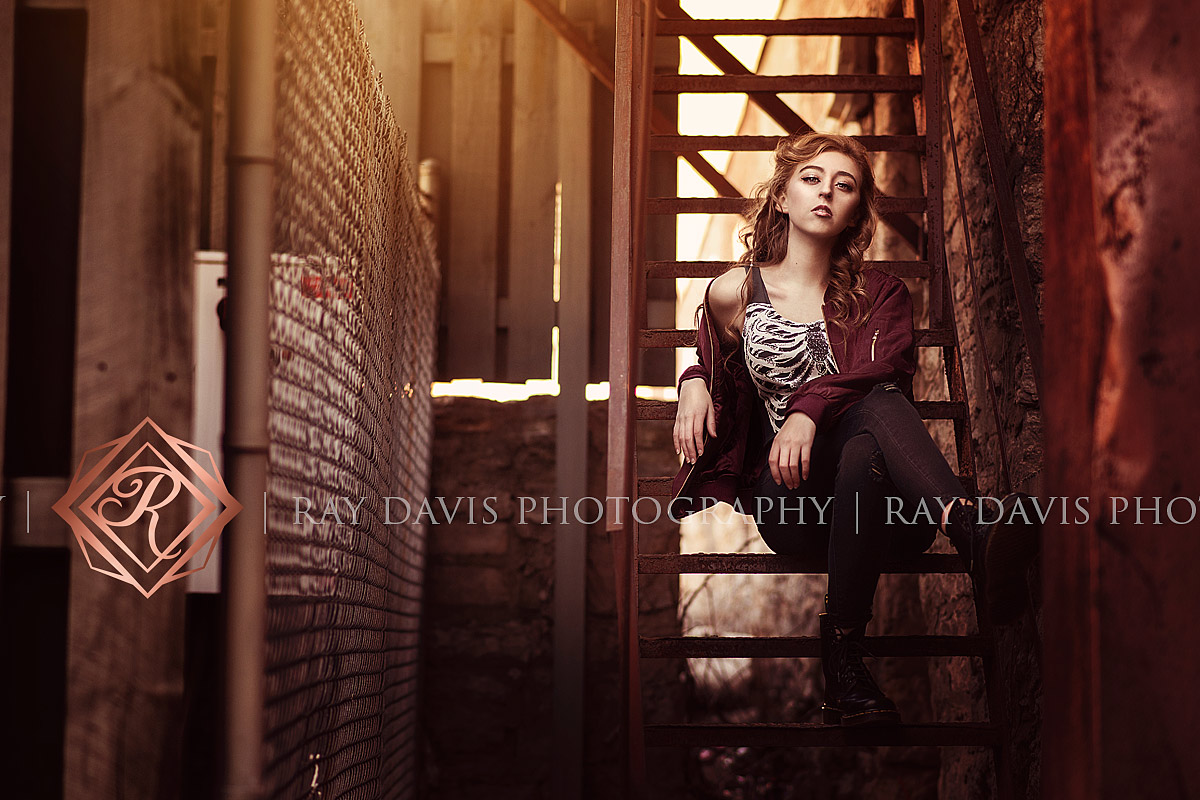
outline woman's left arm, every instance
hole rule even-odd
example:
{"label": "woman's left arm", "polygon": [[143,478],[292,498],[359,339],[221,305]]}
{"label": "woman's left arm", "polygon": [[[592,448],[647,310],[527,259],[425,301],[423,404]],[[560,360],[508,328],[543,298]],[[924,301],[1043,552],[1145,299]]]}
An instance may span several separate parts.
{"label": "woman's left arm", "polygon": [[886,275],[873,304],[871,317],[865,326],[874,340],[870,351],[854,361],[853,367],[846,371],[820,377],[802,384],[790,398],[787,413],[802,412],[808,415],[820,430],[833,425],[850,406],[870,392],[875,385],[884,382],[896,382],[906,393],[910,392],[916,367],[911,295],[902,279]]}

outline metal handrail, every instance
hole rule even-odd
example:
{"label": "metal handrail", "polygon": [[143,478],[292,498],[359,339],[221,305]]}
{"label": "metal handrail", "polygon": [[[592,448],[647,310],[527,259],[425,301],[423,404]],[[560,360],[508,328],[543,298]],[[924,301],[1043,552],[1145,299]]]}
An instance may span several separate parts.
{"label": "metal handrail", "polygon": [[997,202],[997,211],[1015,293],[1024,337],[1039,401],[1042,390],[1043,362],[1042,328],[1034,299],[1029,267],[1024,254],[1012,190],[1008,183],[1008,172],[1001,133],[981,42],[973,0],[957,0],[960,21],[981,124],[992,182]]}
{"label": "metal handrail", "polygon": [[970,228],[966,211],[957,146],[957,139],[949,97],[947,82],[943,80],[943,94],[950,137],[952,159],[955,172],[958,199],[963,227],[966,250],[966,262],[971,288],[973,305],[979,331],[979,341],[985,367],[984,371],[999,444],[1004,493],[1011,491],[1012,484],[1008,464],[1007,446],[1004,439],[997,399],[995,384],[990,365],[992,363],[983,331],[981,310],[975,268]]}

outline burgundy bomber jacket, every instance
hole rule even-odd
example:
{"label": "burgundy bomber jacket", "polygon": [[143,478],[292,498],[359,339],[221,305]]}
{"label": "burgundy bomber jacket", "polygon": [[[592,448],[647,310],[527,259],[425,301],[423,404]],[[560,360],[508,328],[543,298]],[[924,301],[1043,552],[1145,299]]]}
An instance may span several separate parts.
{"label": "burgundy bomber jacket", "polygon": [[[750,377],[741,348],[725,353],[708,310],[708,287],[703,304],[698,308],[697,339],[698,364],[684,370],[677,385],[691,378],[704,377],[715,409],[716,445],[708,440],[694,465],[685,462],[673,482],[669,509],[676,520],[721,501],[746,509],[754,508],[752,492],[762,466],[764,445],[757,425],[757,405],[762,402]],[[881,382],[895,382],[911,402],[916,361],[911,294],[902,280],[874,268],[863,271],[872,312],[864,326],[847,330],[831,323],[826,314],[826,326],[838,372],[810,380],[797,388],[788,403],[788,413],[805,412],[815,421],[819,433],[833,428],[846,410]]]}

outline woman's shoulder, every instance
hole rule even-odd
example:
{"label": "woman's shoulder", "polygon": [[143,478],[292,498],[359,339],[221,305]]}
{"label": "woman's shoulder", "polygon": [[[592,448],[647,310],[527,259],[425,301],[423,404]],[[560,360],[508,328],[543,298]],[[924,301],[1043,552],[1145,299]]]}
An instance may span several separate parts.
{"label": "woman's shoulder", "polygon": [[885,271],[875,267],[863,269],[861,273],[866,281],[868,287],[879,286],[892,286],[896,284],[904,284],[903,280]]}
{"label": "woman's shoulder", "polygon": [[735,313],[741,302],[742,290],[747,272],[745,265],[735,263],[723,273],[710,281],[707,293],[707,300],[714,313],[722,317],[729,318]]}
{"label": "woman's shoulder", "polygon": [[907,284],[900,278],[877,268],[870,268],[862,271],[866,290],[873,299],[881,295],[896,292],[908,293]]}

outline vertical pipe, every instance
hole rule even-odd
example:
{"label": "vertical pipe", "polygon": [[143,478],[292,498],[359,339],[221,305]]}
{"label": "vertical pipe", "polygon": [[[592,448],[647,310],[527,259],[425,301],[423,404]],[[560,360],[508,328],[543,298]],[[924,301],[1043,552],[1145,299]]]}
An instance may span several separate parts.
{"label": "vertical pipe", "polygon": [[637,528],[628,512],[623,517],[619,498],[634,498],[636,489],[634,445],[638,360],[637,327],[644,304],[638,277],[644,266],[645,235],[644,204],[647,188],[648,124],[650,108],[654,6],[651,0],[618,0],[617,5],[611,260],[609,366],[610,393],[609,404],[606,530],[613,544],[623,710],[621,729],[625,748],[623,798],[646,798],[644,739],[637,624],[638,605]]}
{"label": "vertical pipe", "polygon": [[[557,164],[561,197],[558,229],[560,274],[558,373],[560,388],[557,405],[556,480],[559,495],[579,499],[588,495],[588,404],[585,393],[589,370],[590,313],[592,76],[565,43],[556,44],[557,110]],[[586,576],[588,527],[572,515],[566,515],[555,536],[554,647],[554,712],[555,740],[553,797],[565,800],[584,797],[583,779],[586,631]],[[575,19],[583,18],[587,0],[570,0],[564,10]]]}
{"label": "vertical pipe", "polygon": [[[7,169],[5,175],[0,178],[0,319],[6,320],[0,327],[0,487],[5,487],[4,452],[8,358],[8,315],[10,279],[11,169]],[[12,135],[14,119],[15,26],[16,0],[0,0],[0,165],[12,165]],[[0,515],[0,542],[4,542],[3,515]],[[3,551],[0,547],[0,559]]]}
{"label": "vertical pipe", "polygon": [[232,493],[247,509],[232,521],[225,539],[224,587],[226,604],[225,735],[226,754],[225,799],[256,800],[262,796],[262,764],[266,613],[265,566],[266,546],[265,519],[251,509],[265,509],[268,443],[269,325],[268,306],[273,227],[275,64],[275,3],[271,0],[232,0],[231,11],[228,177],[228,330],[226,342],[225,457]]}

